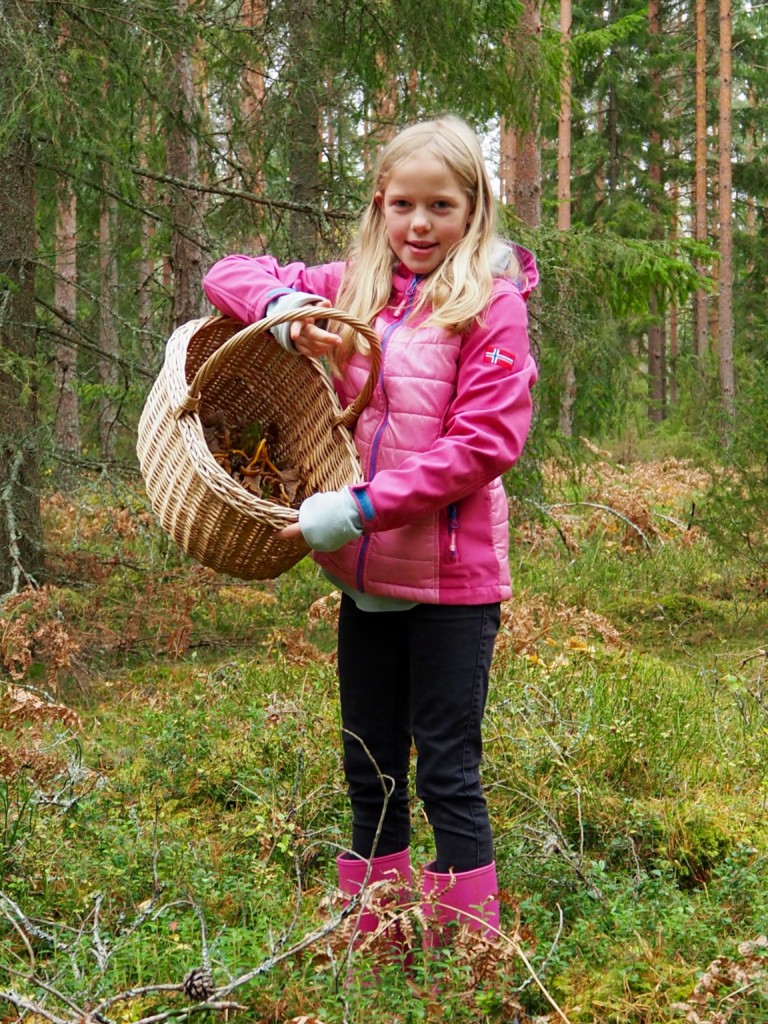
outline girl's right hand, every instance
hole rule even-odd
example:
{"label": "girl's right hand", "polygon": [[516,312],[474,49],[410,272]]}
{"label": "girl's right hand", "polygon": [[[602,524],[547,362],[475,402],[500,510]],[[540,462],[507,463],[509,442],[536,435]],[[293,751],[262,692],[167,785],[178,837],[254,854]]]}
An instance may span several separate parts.
{"label": "girl's right hand", "polygon": [[[342,340],[338,334],[332,333],[320,326],[313,320],[294,321],[290,326],[290,335],[292,343],[298,352],[309,357],[321,357],[340,345]],[[316,303],[317,309],[331,308],[331,302],[327,300]],[[322,321],[322,316],[317,318]]]}

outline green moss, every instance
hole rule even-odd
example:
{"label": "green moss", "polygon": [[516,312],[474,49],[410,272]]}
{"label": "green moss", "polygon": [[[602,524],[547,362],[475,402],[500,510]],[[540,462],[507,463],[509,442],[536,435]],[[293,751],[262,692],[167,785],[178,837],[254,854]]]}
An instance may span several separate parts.
{"label": "green moss", "polygon": [[727,608],[722,603],[704,598],[696,594],[676,592],[669,594],[628,595],[607,604],[607,613],[628,624],[650,622],[678,626],[695,621],[700,629],[708,625],[713,629],[727,619]]}

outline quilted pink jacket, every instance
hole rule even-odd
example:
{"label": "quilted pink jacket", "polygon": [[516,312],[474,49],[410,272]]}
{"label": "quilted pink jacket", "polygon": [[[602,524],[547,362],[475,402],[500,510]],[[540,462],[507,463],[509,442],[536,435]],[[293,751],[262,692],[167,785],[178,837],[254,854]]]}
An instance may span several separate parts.
{"label": "quilted pink jacket", "polygon": [[[508,506],[501,477],[519,458],[531,424],[531,389],[538,375],[529,347],[525,301],[538,279],[534,258],[526,249],[516,249],[527,279],[524,287],[502,277],[496,278],[490,303],[475,325],[464,335],[422,325],[427,316],[411,317],[421,280],[401,266],[394,272],[391,302],[376,319],[375,328],[381,340],[382,362],[379,382],[356,427],[354,435],[366,482],[352,488],[363,522],[363,536],[332,553],[315,552],[313,558],[331,574],[359,591],[424,603],[479,604],[510,598]],[[248,324],[264,318],[269,302],[291,289],[335,300],[345,264],[337,262],[309,268],[300,262],[281,266],[272,258],[232,255],[214,264],[203,282],[206,295],[218,311]],[[357,353],[336,385],[343,407],[358,394],[368,374],[368,358]]]}

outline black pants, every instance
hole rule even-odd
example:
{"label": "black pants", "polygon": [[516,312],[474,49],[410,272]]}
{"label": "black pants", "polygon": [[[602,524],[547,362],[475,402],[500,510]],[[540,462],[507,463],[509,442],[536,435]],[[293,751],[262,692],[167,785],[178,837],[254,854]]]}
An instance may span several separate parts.
{"label": "black pants", "polygon": [[404,612],[361,612],[349,597],[343,596],[340,612],[338,654],[345,768],[353,814],[353,852],[370,857],[386,796],[381,777],[389,788],[394,781],[375,854],[380,857],[409,847],[410,827],[408,780],[412,740],[417,752],[416,789],[434,833],[437,871],[466,871],[493,862],[493,844],[487,808],[480,781],[481,724],[487,698],[489,671],[500,618],[499,603],[473,606],[443,606],[420,604]]}

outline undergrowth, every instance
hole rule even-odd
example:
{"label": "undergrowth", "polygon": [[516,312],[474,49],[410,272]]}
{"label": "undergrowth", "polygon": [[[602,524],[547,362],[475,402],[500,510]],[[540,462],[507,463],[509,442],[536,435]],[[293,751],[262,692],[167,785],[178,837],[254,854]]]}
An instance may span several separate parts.
{"label": "undergrowth", "polygon": [[[707,476],[683,459],[626,467],[591,446],[579,466],[546,466],[546,494],[512,503],[514,598],[504,607],[485,731],[485,783],[496,835],[503,933],[494,944],[465,933],[438,959],[422,954],[419,900],[389,905],[414,951],[406,972],[380,940],[353,949],[353,913],[342,911],[335,890],[335,858],[347,841],[350,826],[340,754],[334,654],[335,595],[307,559],[274,583],[244,583],[220,577],[183,559],[155,526],[137,481],[109,481],[45,501],[50,582],[43,590],[18,593],[0,606],[0,648],[5,684],[0,709],[0,963],[5,973],[0,999],[6,1021],[158,1021],[202,1015],[256,1022],[497,1021],[621,1024],[768,1022],[768,689],[765,682],[767,605],[752,563],[716,550],[697,521]],[[414,796],[414,858],[419,869],[432,857],[430,831]],[[201,1007],[183,989],[194,968],[212,976],[208,1003]]]}

